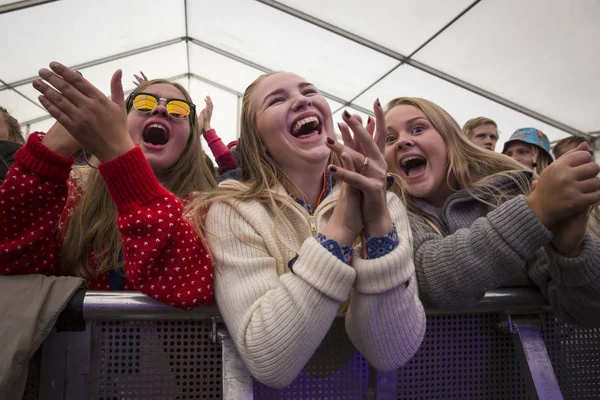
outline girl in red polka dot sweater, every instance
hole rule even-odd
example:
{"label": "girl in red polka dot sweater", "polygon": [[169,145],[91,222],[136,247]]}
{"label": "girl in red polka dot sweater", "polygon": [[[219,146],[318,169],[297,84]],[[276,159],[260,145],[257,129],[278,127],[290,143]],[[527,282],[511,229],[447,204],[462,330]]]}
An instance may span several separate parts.
{"label": "girl in red polka dot sweater", "polygon": [[[113,289],[138,290],[160,301],[180,308],[191,309],[202,303],[212,303],[212,262],[202,236],[189,221],[185,205],[195,192],[210,190],[214,182],[202,157],[200,140],[196,132],[195,108],[186,90],[180,85],[164,80],[151,80],[140,85],[123,104],[122,71],[116,71],[111,82],[112,102],[77,72],[57,63],[50,63],[51,70],[41,69],[40,75],[47,83],[37,78],[32,85],[41,93],[40,102],[58,122],[46,134],[38,133],[31,134],[26,145],[15,154],[15,162],[0,189],[0,273],[5,275],[34,273],[79,276],[88,279],[90,289]],[[82,146],[101,162],[97,169],[85,168],[81,174],[71,170],[74,159],[70,156]]]}

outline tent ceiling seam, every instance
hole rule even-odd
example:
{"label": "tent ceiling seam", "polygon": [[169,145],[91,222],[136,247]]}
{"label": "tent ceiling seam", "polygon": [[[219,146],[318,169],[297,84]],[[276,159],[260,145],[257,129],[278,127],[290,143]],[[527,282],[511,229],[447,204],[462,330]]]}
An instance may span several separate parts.
{"label": "tent ceiling seam", "polygon": [[[411,60],[411,58],[442,33],[443,32],[452,25],[469,11],[477,4],[482,0],[476,0],[457,15],[434,34],[431,36],[406,57],[406,58],[393,68],[389,71],[377,79],[360,92],[354,97],[349,101],[353,102],[384,79],[401,66],[407,62]],[[339,108],[336,112],[341,110],[343,107]]]}
{"label": "tent ceiling seam", "polygon": [[58,0],[25,0],[21,1],[15,2],[0,6],[0,14],[12,12],[31,7],[53,2]]}
{"label": "tent ceiling seam", "polygon": [[[150,45],[120,53],[72,66],[70,68],[78,70],[87,68],[113,61],[139,54],[175,44],[179,43],[188,39],[185,37],[180,37]],[[3,86],[0,86],[0,92],[7,89],[16,87],[31,83],[31,82],[39,76],[32,77],[9,83],[2,82]]]}
{"label": "tent ceiling seam", "polygon": [[[404,63],[436,77],[444,80],[455,85],[501,105],[554,127],[575,136],[590,137],[588,134],[568,125],[555,120],[486,90],[424,64],[409,58],[393,50],[373,42],[361,36],[355,34],[291,7],[273,0],[255,0],[263,5],[268,6],[335,34],[375,51],[399,61],[400,63],[387,73],[384,77],[388,75]],[[350,104],[345,106],[359,109]],[[372,115],[372,111],[366,112]],[[466,10],[470,10],[469,6]]]}
{"label": "tent ceiling seam", "polygon": [[184,8],[185,26],[186,48],[187,70],[188,75],[189,74],[191,73],[190,61],[189,40],[186,39],[189,38],[188,29],[188,5],[187,0],[184,0]]}
{"label": "tent ceiling seam", "polygon": [[[217,53],[225,57],[241,63],[247,66],[251,67],[264,73],[272,72],[273,70],[269,68],[251,61],[209,44],[198,40],[193,38],[189,38],[191,42],[201,47],[205,48],[209,50]],[[365,108],[351,103],[346,100],[334,95],[324,91],[320,91],[323,95],[331,100],[344,104],[350,104],[354,108],[364,113],[373,113]]]}
{"label": "tent ceiling seam", "polygon": [[7,86],[7,89],[11,90],[20,96],[24,98],[29,102],[33,104],[37,107],[47,112],[47,110],[35,101],[29,98],[29,97],[22,93],[18,90],[6,84],[6,82],[1,79],[0,78],[0,83],[1,83],[5,86]]}

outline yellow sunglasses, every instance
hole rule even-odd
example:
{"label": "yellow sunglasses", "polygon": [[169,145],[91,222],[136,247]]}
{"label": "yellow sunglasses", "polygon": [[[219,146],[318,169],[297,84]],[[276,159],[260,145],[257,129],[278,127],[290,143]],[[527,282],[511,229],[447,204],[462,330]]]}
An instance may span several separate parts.
{"label": "yellow sunglasses", "polygon": [[187,101],[180,99],[163,99],[156,95],[149,93],[140,92],[132,94],[129,99],[128,109],[132,108],[141,113],[148,113],[155,109],[162,99],[165,103],[168,115],[175,119],[185,119],[189,117],[189,115],[195,112],[195,105]]}

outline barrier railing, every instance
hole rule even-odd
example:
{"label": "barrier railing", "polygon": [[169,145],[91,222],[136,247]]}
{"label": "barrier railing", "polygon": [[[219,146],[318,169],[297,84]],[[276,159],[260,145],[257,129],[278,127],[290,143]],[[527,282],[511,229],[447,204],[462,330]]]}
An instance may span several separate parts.
{"label": "barrier railing", "polygon": [[26,399],[52,400],[59,399],[94,399],[99,400],[132,399],[346,399],[523,399],[596,398],[600,392],[600,330],[576,327],[557,321],[541,293],[529,288],[491,290],[475,308],[456,314],[426,306],[428,318],[426,337],[420,349],[411,361],[397,371],[379,372],[370,368],[368,363],[352,346],[345,333],[342,319],[336,320],[324,341],[296,380],[288,388],[276,390],[255,382],[246,370],[215,308],[203,306],[191,312],[179,311],[134,292],[81,292],[74,297],[39,353],[39,363],[31,371]]}

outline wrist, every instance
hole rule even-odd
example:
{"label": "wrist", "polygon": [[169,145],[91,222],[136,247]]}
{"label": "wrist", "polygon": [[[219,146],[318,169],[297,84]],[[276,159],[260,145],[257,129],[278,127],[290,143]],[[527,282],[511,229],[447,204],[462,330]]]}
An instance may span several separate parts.
{"label": "wrist", "polygon": [[369,223],[365,222],[364,228],[364,232],[368,235],[374,237],[379,237],[384,236],[390,233],[393,228],[393,224],[390,215],[378,222],[373,223]]}
{"label": "wrist", "polygon": [[135,148],[135,145],[131,139],[127,136],[128,137],[119,143],[115,143],[115,145],[103,150],[95,155],[98,159],[102,163],[110,161],[130,151]]}
{"label": "wrist", "polygon": [[323,235],[330,239],[335,241],[340,244],[351,248],[358,235],[359,234],[354,234],[347,230],[341,227],[336,226],[332,226],[331,227],[329,223],[321,233]]}
{"label": "wrist", "polygon": [[543,207],[538,200],[537,196],[534,190],[526,199],[527,203],[530,208],[534,214],[542,223],[547,229],[551,229],[555,225],[556,221],[550,214],[545,211]]}
{"label": "wrist", "polygon": [[74,153],[80,149],[79,144],[67,143],[59,138],[53,135],[45,135],[42,139],[42,144],[47,147],[51,151],[63,157],[67,158],[71,157]]}
{"label": "wrist", "polygon": [[559,243],[555,243],[553,240],[552,245],[557,253],[563,256],[570,258],[575,258],[580,255],[581,251],[581,242],[577,244],[573,244],[568,246],[563,246]]}

